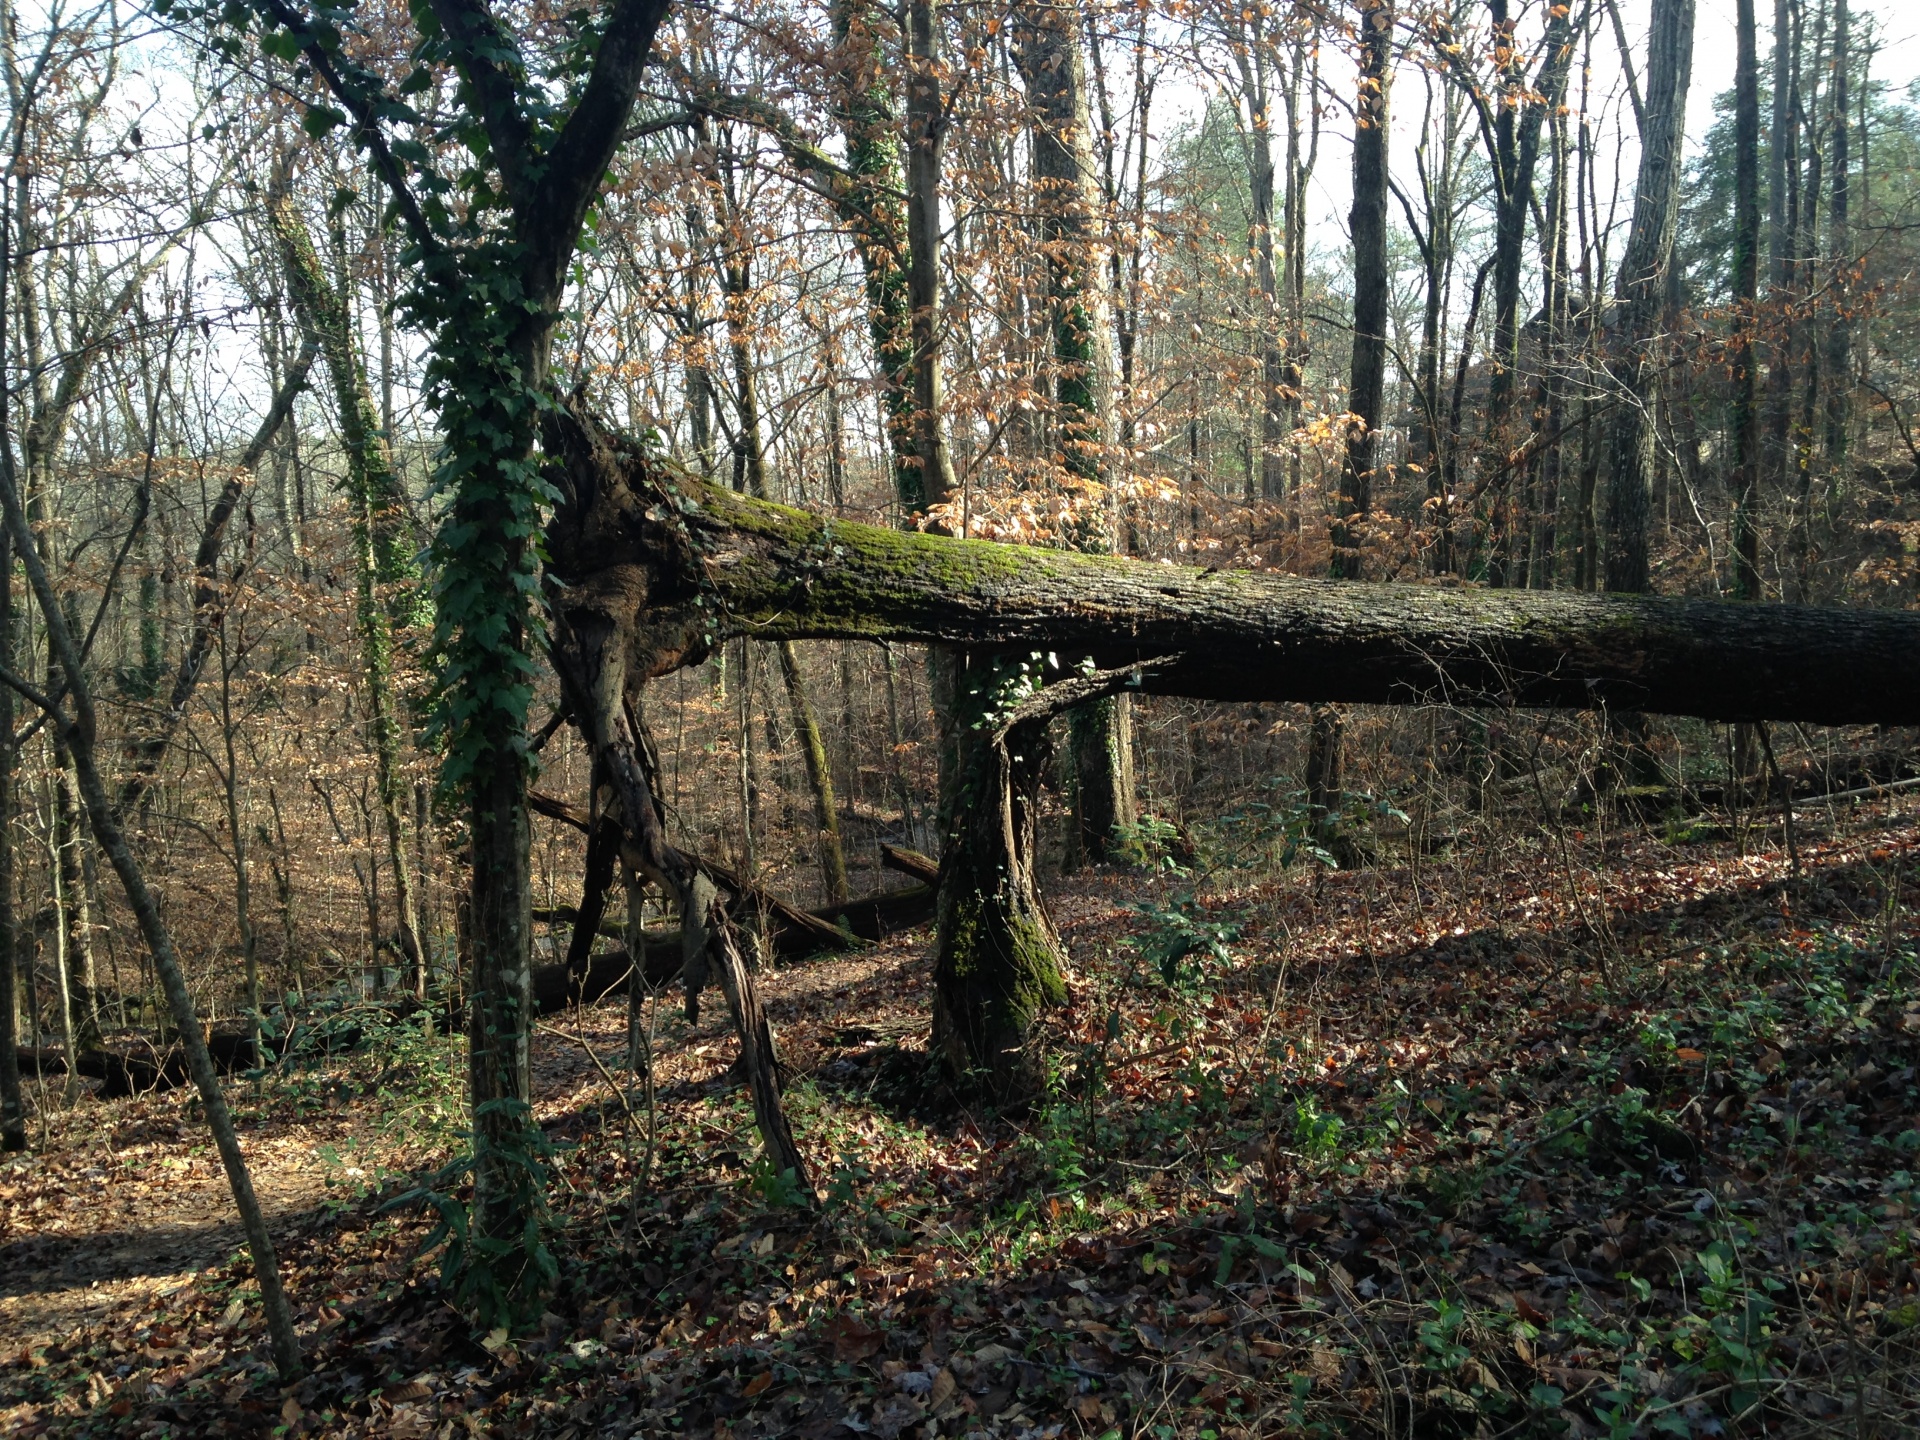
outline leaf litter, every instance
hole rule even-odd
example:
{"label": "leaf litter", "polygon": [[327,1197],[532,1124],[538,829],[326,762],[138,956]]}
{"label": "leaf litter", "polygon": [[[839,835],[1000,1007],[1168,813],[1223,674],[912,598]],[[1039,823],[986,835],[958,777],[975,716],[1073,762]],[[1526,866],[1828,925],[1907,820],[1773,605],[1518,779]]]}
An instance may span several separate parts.
{"label": "leaf litter", "polygon": [[363,1054],[237,1096],[258,1183],[269,1198],[312,1372],[290,1389],[272,1379],[250,1281],[202,1135],[179,1094],[88,1104],[57,1121],[47,1150],[0,1166],[0,1428],[17,1435],[1009,1436],[1901,1435],[1920,1429],[1920,1243],[1912,1178],[1920,1165],[1920,956],[1898,896],[1914,882],[1915,821],[1869,810],[1802,835],[1797,879],[1782,855],[1642,836],[1576,837],[1586,869],[1524,846],[1350,872],[1221,870],[1204,877],[1095,872],[1057,882],[1049,899],[1072,955],[1074,1007],[1055,1024],[1041,1099],[1002,1115],[929,1079],[925,934],[769,976],[796,1128],[817,1172],[818,1204],[796,1209],[755,1170],[751,1110],[729,1076],[733,1047],[719,1016],[693,1027],[664,1003],[655,1020],[656,1138],[636,1087],[616,1098],[626,1023],[618,1002],[567,1016],[535,1038],[538,1114],[551,1140],[562,1283],[536,1328],[478,1335],[438,1297],[424,1217],[386,1203],[450,1150],[449,1114],[458,1055],[411,1067]]}

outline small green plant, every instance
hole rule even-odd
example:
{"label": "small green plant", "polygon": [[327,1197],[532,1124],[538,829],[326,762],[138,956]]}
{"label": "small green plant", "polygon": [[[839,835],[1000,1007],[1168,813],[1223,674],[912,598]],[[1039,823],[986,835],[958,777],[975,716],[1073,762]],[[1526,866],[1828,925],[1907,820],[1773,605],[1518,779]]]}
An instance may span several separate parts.
{"label": "small green plant", "polygon": [[1696,1323],[1691,1334],[1676,1338],[1675,1351],[1697,1362],[1704,1371],[1724,1376],[1731,1383],[1730,1402],[1734,1413],[1744,1412],[1759,1401],[1772,1368],[1774,1302],[1768,1293],[1784,1289],[1782,1281],[1764,1275],[1758,1288],[1747,1283],[1737,1249],[1726,1241],[1718,1239],[1702,1249],[1697,1258],[1704,1281],[1699,1293],[1706,1320],[1704,1329]]}
{"label": "small green plant", "polygon": [[1321,1111],[1315,1098],[1309,1094],[1295,1100],[1293,1118],[1293,1150],[1310,1164],[1325,1166],[1330,1165],[1344,1156],[1346,1149],[1344,1142],[1345,1122],[1338,1116]]}
{"label": "small green plant", "polygon": [[1213,917],[1190,889],[1177,894],[1165,903],[1139,902],[1132,907],[1148,921],[1147,927],[1130,940],[1147,963],[1153,966],[1166,986],[1178,989],[1195,989],[1209,964],[1224,965],[1231,962],[1231,945],[1239,939],[1242,927],[1235,921]]}
{"label": "small green plant", "polygon": [[811,1199],[791,1168],[776,1171],[769,1157],[762,1155],[755,1160],[747,1184],[769,1210],[806,1208]]}
{"label": "small green plant", "polygon": [[1120,858],[1129,864],[1182,876],[1191,874],[1192,849],[1190,840],[1176,823],[1154,815],[1141,815],[1135,823],[1116,826],[1114,832],[1115,848]]}
{"label": "small green plant", "polygon": [[1209,828],[1218,836],[1221,852],[1240,864],[1268,863],[1284,870],[1306,860],[1339,870],[1339,858],[1321,842],[1328,833],[1362,831],[1388,821],[1410,826],[1410,817],[1389,802],[1365,792],[1343,792],[1331,815],[1320,814],[1311,803],[1308,790],[1278,790],[1278,782],[1269,782],[1274,785],[1274,799],[1254,802],[1222,817]]}

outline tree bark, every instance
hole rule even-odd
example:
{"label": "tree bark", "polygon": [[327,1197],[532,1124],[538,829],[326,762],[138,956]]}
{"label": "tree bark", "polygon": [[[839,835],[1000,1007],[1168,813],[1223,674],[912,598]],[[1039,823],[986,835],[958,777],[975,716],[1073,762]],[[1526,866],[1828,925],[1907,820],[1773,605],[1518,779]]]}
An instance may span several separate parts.
{"label": "tree bark", "polygon": [[418,619],[418,578],[403,486],[377,411],[347,307],[327,277],[280,176],[266,201],[268,216],[278,242],[292,300],[302,331],[320,347],[333,382],[335,407],[347,463],[346,485],[356,549],[357,616],[369,715],[369,739],[395,897],[401,952],[411,967],[414,995],[424,1000],[428,981],[428,952],[420,926],[415,873],[405,826],[406,795],[399,719],[393,685],[394,627]]}
{"label": "tree bark", "polygon": [[1829,378],[1825,412],[1825,448],[1830,465],[1845,459],[1851,406],[1851,276],[1852,264],[1849,228],[1850,186],[1850,27],[1849,0],[1834,0],[1832,67],[1833,78],[1829,95],[1831,126],[1829,146],[1831,171],[1827,244],[1833,267],[1832,313],[1827,334],[1827,373]]}
{"label": "tree bark", "polygon": [[1660,374],[1654,353],[1666,302],[1683,164],[1684,121],[1692,58],[1695,0],[1653,0],[1640,156],[1632,224],[1618,274],[1610,341],[1610,371],[1617,400],[1610,434],[1611,473],[1607,506],[1606,589],[1641,594],[1650,589],[1649,522],[1655,434],[1654,411]]}
{"label": "tree bark", "polygon": [[[22,1151],[27,1144],[18,1050],[18,932],[14,903],[14,844],[0,844],[0,1151]],[[16,750],[14,738],[14,692],[0,684],[0,835],[12,837],[16,789]],[[15,615],[12,592],[14,565],[11,534],[0,528],[0,666],[12,674],[15,661]]]}
{"label": "tree bark", "polygon": [[944,385],[941,371],[940,258],[943,221],[940,200],[945,142],[949,121],[943,97],[938,0],[909,0],[907,7],[907,210],[909,251],[908,290],[914,372],[914,458],[918,463],[918,487],[902,501],[911,514],[948,502],[957,486],[944,428]]}
{"label": "tree bark", "polygon": [[[1363,578],[1366,528],[1371,509],[1385,389],[1389,292],[1386,221],[1389,184],[1390,95],[1396,0],[1366,0],[1359,12],[1361,59],[1355,113],[1350,231],[1354,257],[1353,335],[1350,358],[1347,431],[1338,501],[1330,532],[1329,576],[1337,581]],[[1337,855],[1346,848],[1339,833],[1339,815],[1343,806],[1342,763],[1343,718],[1330,707],[1317,706],[1312,714],[1306,768],[1309,810],[1319,843]]]}
{"label": "tree bark", "polygon": [[1039,777],[1046,763],[1046,721],[1017,724],[1004,734],[992,733],[1029,668],[1044,663],[1037,654],[958,652],[949,704],[957,725],[971,736],[956,775],[939,892],[931,1048],[956,1076],[982,1079],[991,1092],[1006,1100],[1031,1091],[1035,1079],[1026,1045],[1031,1024],[1044,1010],[1065,1003],[1066,992],[1060,969],[1061,943],[1041,901],[1035,878],[1035,817]]}
{"label": "tree bark", "polygon": [[824,890],[829,904],[842,904],[848,899],[848,881],[838,815],[837,800],[826,747],[808,695],[797,655],[792,641],[779,641],[776,648],[815,804],[815,815],[819,830],[818,850]]}
{"label": "tree bark", "polygon": [[[655,789],[657,773],[650,740],[640,720],[643,683],[650,673],[634,640],[630,617],[647,596],[644,567],[620,563],[589,576],[554,560],[549,552],[548,595],[554,623],[553,659],[572,713],[592,751],[596,778],[610,788],[619,809],[624,863],[675,897],[682,919],[690,1012],[709,974],[720,982],[732,1014],[768,1162],[776,1175],[790,1174],[802,1194],[811,1194],[805,1161],[795,1144],[780,1099],[772,1032],[743,956],[744,938],[730,911],[748,892],[737,880],[716,885],[716,873],[669,843]],[[544,448],[550,457],[549,478],[574,493],[609,498],[611,508],[562,501],[553,518],[552,534],[595,551],[597,527],[621,513],[617,497],[634,498],[628,467],[635,457],[604,434],[558,410],[547,417]],[[763,502],[694,482],[745,505],[766,506]]]}
{"label": "tree bark", "polygon": [[1347,407],[1350,415],[1338,506],[1333,527],[1329,575],[1336,579],[1361,579],[1365,522],[1371,508],[1386,373],[1389,290],[1386,223],[1388,187],[1389,104],[1395,0],[1365,0],[1360,15],[1362,54],[1353,156],[1353,200],[1349,218],[1355,265],[1354,324]]}
{"label": "tree bark", "polygon": [[1735,246],[1733,260],[1732,429],[1731,486],[1735,499],[1732,540],[1734,597],[1743,600],[1758,600],[1760,591],[1757,518],[1759,466],[1753,336],[1757,318],[1760,219],[1758,185],[1759,114],[1757,41],[1754,0],[1736,0],[1735,147]]}
{"label": "tree bark", "polygon": [[1774,0],[1772,85],[1769,141],[1768,226],[1770,303],[1767,390],[1764,422],[1763,483],[1783,494],[1790,472],[1790,425],[1792,392],[1793,286],[1796,270],[1793,241],[1797,227],[1798,127],[1795,106],[1798,89],[1798,30],[1791,0]]}
{"label": "tree bark", "polygon": [[[1071,480],[1099,484],[1107,477],[1112,436],[1112,333],[1103,301],[1095,234],[1099,221],[1099,193],[1090,144],[1091,129],[1077,11],[1057,0],[1037,0],[1021,7],[1015,52],[1032,114],[1032,177],[1042,250],[1046,258],[1058,467]],[[1074,857],[1100,863],[1111,857],[1116,832],[1136,822],[1132,788],[1130,709],[1124,699],[1107,698],[1068,715],[1075,823]],[[1111,553],[1113,541],[1107,498],[1096,490],[1081,510],[1070,543],[1093,553]]]}
{"label": "tree bark", "polygon": [[565,496],[547,533],[554,576],[623,624],[631,675],[659,676],[700,660],[729,637],[887,639],[1002,649],[1086,651],[1106,665],[1175,654],[1140,676],[1141,691],[1222,700],[1563,707],[1675,713],[1716,720],[1795,719],[1811,723],[1920,723],[1920,613],[1807,606],[1752,607],[1697,600],[1313,580],[1255,572],[1222,572],[880,529],[750,500],[704,483],[570,418],[599,461],[551,474]]}

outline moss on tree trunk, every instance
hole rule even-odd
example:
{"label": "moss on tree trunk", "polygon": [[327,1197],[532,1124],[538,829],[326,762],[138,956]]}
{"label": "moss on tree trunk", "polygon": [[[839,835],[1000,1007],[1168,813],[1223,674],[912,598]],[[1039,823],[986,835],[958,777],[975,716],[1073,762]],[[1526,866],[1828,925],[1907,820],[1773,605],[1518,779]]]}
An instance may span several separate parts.
{"label": "moss on tree trunk", "polygon": [[1005,726],[1007,716],[1033,686],[1041,661],[1017,652],[952,652],[945,659],[939,679],[953,727],[948,738],[950,778],[942,805],[945,833],[938,910],[932,1047],[953,1075],[978,1078],[1000,1098],[1012,1098],[1030,1088],[1033,1078],[1026,1044],[1033,1022],[1044,1010],[1066,1003],[1061,942],[1042,904],[1034,874],[1036,797],[1048,750],[1045,719]]}

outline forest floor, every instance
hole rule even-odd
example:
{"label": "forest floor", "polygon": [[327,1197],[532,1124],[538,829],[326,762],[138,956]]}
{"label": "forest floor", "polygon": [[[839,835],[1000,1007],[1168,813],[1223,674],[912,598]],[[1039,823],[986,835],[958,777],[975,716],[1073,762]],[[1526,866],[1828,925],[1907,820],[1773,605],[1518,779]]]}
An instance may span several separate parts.
{"label": "forest floor", "polygon": [[313,1368],[295,1387],[277,1385],[212,1151],[183,1094],[80,1104],[51,1118],[44,1148],[0,1163],[0,1430],[10,1435],[774,1436],[1572,1436],[1913,1435],[1920,1432],[1920,958],[1909,908],[1920,892],[1920,809],[1803,807],[1794,868],[1773,831],[1737,848],[1721,826],[1503,836],[1420,861],[1335,874],[1307,867],[1093,872],[1053,884],[1049,900],[1073,958],[1073,1010],[1057,1022],[1047,1094],[1017,1115],[961,1102],[927,1082],[928,940],[923,933],[767,977],[796,1132],[814,1167],[815,1205],[755,1170],[751,1110],[727,1076],[734,1050],[717,996],[690,1025],[673,996],[654,1015],[656,1104],[623,1080],[624,1004],[559,1017],[536,1041],[538,1115],[550,1139],[560,1283],[530,1332],[477,1334],[441,1299],[421,1208],[388,1203],[457,1146],[462,1067],[459,1042],[397,1028],[350,1055],[233,1088]]}

